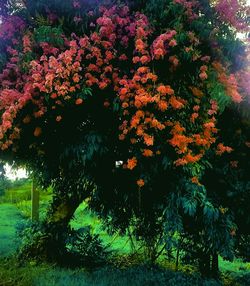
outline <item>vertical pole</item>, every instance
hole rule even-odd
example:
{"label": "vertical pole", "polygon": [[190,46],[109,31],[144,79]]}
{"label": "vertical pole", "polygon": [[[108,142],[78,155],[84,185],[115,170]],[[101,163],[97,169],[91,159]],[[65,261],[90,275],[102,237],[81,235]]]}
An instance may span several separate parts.
{"label": "vertical pole", "polygon": [[31,195],[31,203],[32,201],[31,208],[31,217],[32,221],[38,221],[39,219],[39,191],[37,187],[35,179],[33,178],[32,182]]}

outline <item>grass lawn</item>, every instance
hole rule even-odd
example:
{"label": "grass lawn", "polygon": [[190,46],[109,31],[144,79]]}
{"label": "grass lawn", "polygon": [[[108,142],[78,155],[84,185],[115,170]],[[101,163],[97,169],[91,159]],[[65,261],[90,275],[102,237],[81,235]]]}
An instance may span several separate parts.
{"label": "grass lawn", "polygon": [[19,211],[18,210],[14,205],[5,203],[0,205],[0,257],[2,257],[11,254],[15,251],[17,246],[15,241],[16,235],[16,230],[15,226],[22,218]]}
{"label": "grass lawn", "polygon": [[[74,217],[71,222],[71,226],[76,229],[86,226],[90,226],[93,233],[99,234],[105,245],[111,244],[111,249],[116,251],[120,256],[120,261],[107,267],[104,266],[91,272],[84,269],[71,269],[61,268],[55,265],[43,264],[39,265],[34,262],[19,266],[14,256],[11,257],[17,247],[16,241],[15,226],[17,223],[30,216],[31,204],[30,199],[23,198],[30,193],[31,183],[21,187],[19,193],[18,188],[11,190],[12,194],[6,193],[5,201],[9,200],[16,203],[0,203],[0,286],[88,286],[148,286],[157,286],[166,285],[183,286],[188,285],[197,286],[202,285],[207,286],[212,285],[217,286],[221,285],[232,286],[250,286],[250,265],[237,260],[232,263],[225,261],[220,258],[219,262],[222,273],[222,279],[220,282],[212,280],[202,280],[199,276],[197,272],[186,266],[180,267],[181,272],[173,272],[174,266],[169,263],[164,263],[164,269],[160,267],[156,268],[150,268],[145,265],[136,265],[135,261],[128,255],[130,251],[130,244],[127,237],[121,237],[118,235],[114,237],[108,235],[106,231],[102,229],[101,221],[92,213],[88,209],[86,203],[82,203],[76,212]],[[51,189],[47,192],[41,192],[40,217],[44,217],[47,208],[51,199]],[[124,265],[119,269],[117,265]],[[8,258],[3,258],[6,256],[11,256]]]}

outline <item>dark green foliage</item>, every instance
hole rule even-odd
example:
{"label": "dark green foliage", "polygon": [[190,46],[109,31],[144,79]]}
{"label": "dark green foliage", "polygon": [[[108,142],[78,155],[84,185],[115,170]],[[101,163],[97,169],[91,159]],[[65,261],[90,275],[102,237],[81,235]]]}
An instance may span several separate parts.
{"label": "dark green foliage", "polygon": [[45,42],[53,45],[54,46],[59,47],[63,44],[62,33],[63,32],[61,28],[59,27],[43,26],[39,26],[35,31],[34,35],[34,39],[38,44],[41,43]]}
{"label": "dark green foliage", "polygon": [[[231,220],[236,224],[235,226],[231,225],[231,235],[235,236],[235,240],[238,250],[239,256],[249,259],[249,240],[248,240],[250,228],[249,208],[250,202],[250,189],[249,164],[250,148],[247,147],[246,143],[250,137],[250,128],[248,116],[249,110],[241,113],[244,109],[244,105],[238,108],[227,108],[221,116],[219,123],[220,128],[220,136],[225,143],[235,148],[235,152],[229,155],[227,155],[214,159],[213,168],[207,170],[204,177],[204,184],[206,185],[209,196],[213,199],[218,207],[221,206],[221,211],[224,217],[231,216]],[[230,128],[222,128],[230,120]],[[229,157],[225,161],[225,156]]]}
{"label": "dark green foliage", "polygon": [[90,228],[86,227],[85,228],[81,228],[77,230],[72,230],[69,235],[66,244],[67,249],[71,255],[73,260],[83,266],[90,267],[90,268],[94,266],[102,265],[106,263],[108,259],[109,253],[105,248],[101,240],[97,234],[91,234]]}
{"label": "dark green foliage", "polygon": [[249,262],[250,262],[250,235],[249,233],[247,234],[242,234],[237,237],[236,244],[236,256],[242,258],[244,261]]}

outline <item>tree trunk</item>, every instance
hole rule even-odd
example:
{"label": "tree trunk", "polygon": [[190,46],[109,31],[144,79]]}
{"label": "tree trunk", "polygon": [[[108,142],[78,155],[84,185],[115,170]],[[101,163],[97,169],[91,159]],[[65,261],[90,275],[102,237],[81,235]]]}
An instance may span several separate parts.
{"label": "tree trunk", "polygon": [[71,185],[75,183],[71,181],[66,182],[61,181],[55,188],[52,202],[50,206],[45,220],[41,226],[41,232],[39,235],[35,235],[32,242],[24,248],[21,252],[20,258],[35,259],[45,261],[54,261],[58,262],[62,261],[63,257],[66,253],[66,241],[69,229],[69,223],[79,205],[86,199],[94,188],[94,184],[86,181],[82,183],[83,185],[80,189]]}
{"label": "tree trunk", "polygon": [[210,275],[210,255],[204,254],[200,257],[199,262],[199,270],[202,276],[205,277],[209,277]]}
{"label": "tree trunk", "polygon": [[218,258],[218,254],[214,253],[216,254],[213,254],[212,259],[212,265],[211,274],[213,278],[217,279],[219,275],[219,265]]}

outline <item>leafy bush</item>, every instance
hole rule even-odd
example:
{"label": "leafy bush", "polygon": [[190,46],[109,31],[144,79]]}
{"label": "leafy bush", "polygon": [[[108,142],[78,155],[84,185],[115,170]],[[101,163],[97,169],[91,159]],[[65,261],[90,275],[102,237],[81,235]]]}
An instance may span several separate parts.
{"label": "leafy bush", "polygon": [[110,252],[104,247],[99,235],[95,234],[91,234],[91,227],[85,227],[77,230],[71,230],[70,234],[67,240],[66,245],[68,252],[73,256],[75,260],[79,261],[79,264],[87,267],[91,267],[95,266],[100,265],[107,262]]}
{"label": "leafy bush", "polygon": [[[19,244],[19,248],[18,252],[21,253],[20,259],[24,259],[23,254],[25,255],[25,248],[29,246],[35,239],[35,238],[40,236],[43,232],[43,228],[41,223],[40,222],[32,221],[31,219],[27,219],[19,222],[16,226],[16,231],[17,243]],[[39,247],[39,245],[36,246]],[[29,258],[31,257],[26,257]]]}

